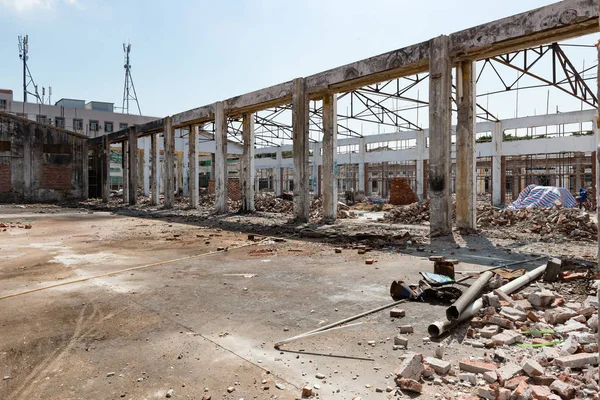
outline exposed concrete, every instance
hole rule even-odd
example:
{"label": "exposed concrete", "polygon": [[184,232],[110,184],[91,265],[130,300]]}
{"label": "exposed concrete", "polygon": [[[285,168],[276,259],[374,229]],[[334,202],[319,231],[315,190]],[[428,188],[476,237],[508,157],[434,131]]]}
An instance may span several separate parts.
{"label": "exposed concrete", "polygon": [[228,199],[227,186],[227,117],[224,112],[224,106],[223,102],[217,102],[215,105],[215,139],[216,143],[215,166],[215,205],[217,212],[224,213],[228,211],[227,197]]}
{"label": "exposed concrete", "polygon": [[308,185],[309,145],[309,99],[306,93],[305,79],[299,78],[294,80],[294,88],[292,106],[293,114],[292,118],[293,132],[293,150],[294,172],[294,216],[297,221],[308,222],[310,207],[310,199]]}
{"label": "exposed concrete", "polygon": [[476,229],[476,193],[475,134],[476,96],[476,82],[475,63],[466,61],[459,64],[456,74],[457,78],[457,88],[458,118],[456,132],[456,223],[458,228],[472,230]]}
{"label": "exposed concrete", "polygon": [[199,157],[197,149],[197,144],[198,140],[197,133],[197,126],[191,125],[189,129],[189,154],[188,158],[189,164],[189,188],[190,206],[193,208],[198,208],[199,204],[199,176],[198,172],[199,162]]}
{"label": "exposed concrete", "polygon": [[337,152],[337,94],[329,94],[323,97],[323,177],[323,216],[325,220],[335,220],[337,216],[337,167],[335,164],[335,156]]}
{"label": "exposed concrete", "polygon": [[240,177],[241,181],[242,209],[245,211],[255,211],[254,200],[254,189],[256,172],[255,165],[254,138],[254,114],[246,113],[243,116],[242,128],[243,134],[243,155],[241,159]]}
{"label": "exposed concrete", "polygon": [[150,196],[150,151],[151,143],[150,145],[151,139],[148,137],[142,138],[144,149],[143,148],[144,153],[143,158],[143,192],[144,196]]}
{"label": "exposed concrete", "polygon": [[432,237],[452,234],[452,215],[451,208],[452,204],[451,189],[451,95],[452,79],[451,62],[448,50],[449,40],[448,36],[441,36],[431,40],[431,53],[429,97],[430,101],[429,112],[430,123],[429,172],[430,224],[430,233]]}
{"label": "exposed concrete", "polygon": [[159,135],[157,132],[156,134],[152,134],[150,138],[151,142],[150,148],[151,158],[150,172],[151,176],[151,205],[158,205],[160,201],[159,197],[160,193],[160,161],[159,157],[160,153],[159,146]]}
{"label": "exposed concrete", "polygon": [[164,161],[165,175],[164,190],[164,208],[172,208],[174,196],[174,182],[175,154],[174,150],[175,142],[175,129],[173,126],[171,116],[164,119],[164,153],[165,154]]}
{"label": "exposed concrete", "polygon": [[276,150],[276,164],[274,176],[275,178],[275,192],[277,196],[278,196],[282,195],[283,191],[282,176],[282,153],[280,150]]}
{"label": "exposed concrete", "polygon": [[365,193],[366,189],[365,184],[365,161],[366,145],[365,138],[361,137],[359,141],[359,152],[358,175],[358,191]]}
{"label": "exposed concrete", "polygon": [[130,127],[130,134],[128,142],[128,161],[129,169],[128,167],[129,177],[129,204],[133,205],[137,204],[138,173],[138,141],[137,136],[135,131],[135,127]]}
{"label": "exposed concrete", "polygon": [[103,137],[102,154],[102,198],[104,203],[108,203],[110,198],[110,142],[107,135]]}
{"label": "exposed concrete", "polygon": [[122,199],[123,203],[128,204],[129,202],[129,176],[130,178],[129,171],[129,159],[128,144],[128,140],[126,140],[121,142],[122,168]]}
{"label": "exposed concrete", "polygon": [[501,187],[502,176],[501,178],[501,164],[503,152],[503,127],[501,123],[495,123],[493,127],[492,138],[492,204],[499,207],[502,202],[501,195],[502,192]]}

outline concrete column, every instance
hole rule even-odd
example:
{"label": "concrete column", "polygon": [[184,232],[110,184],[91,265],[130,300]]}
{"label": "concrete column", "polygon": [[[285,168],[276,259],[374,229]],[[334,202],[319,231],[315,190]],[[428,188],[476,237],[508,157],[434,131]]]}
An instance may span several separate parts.
{"label": "concrete column", "polygon": [[505,156],[501,156],[501,172],[500,195],[501,203],[502,205],[506,203],[506,158]]}
{"label": "concrete column", "polygon": [[492,204],[495,206],[501,206],[501,163],[503,135],[501,123],[500,122],[496,122],[493,129],[492,136]]}
{"label": "concrete column", "polygon": [[420,201],[424,200],[424,169],[423,160],[425,159],[426,143],[426,131],[416,131],[416,138],[417,158],[415,167],[416,169],[416,182],[417,196]]}
{"label": "concrete column", "polygon": [[359,151],[358,155],[359,159],[358,166],[358,191],[366,194],[365,175],[365,170],[366,150],[366,146],[365,137],[360,137],[359,140]]}
{"label": "concrete column", "polygon": [[159,194],[160,196],[160,161],[159,138],[159,134],[152,134],[150,138],[151,142],[150,148],[151,158],[150,172],[151,176],[151,205],[159,205],[160,203]]}
{"label": "concrete column", "polygon": [[151,138],[146,136],[142,139],[144,144],[143,146],[144,150],[143,169],[143,192],[144,196],[150,196],[150,156]]}
{"label": "concrete column", "polygon": [[456,224],[459,229],[476,230],[476,210],[475,139],[476,105],[476,85],[475,62],[460,62],[456,71],[457,81],[457,88],[458,118],[456,130]]}
{"label": "concrete column", "polygon": [[[190,137],[188,133],[188,148],[186,149],[184,143],[183,153],[183,161],[182,165],[183,169],[183,196],[189,196],[190,180],[190,171],[189,160],[190,162],[189,145]],[[189,131],[193,130],[190,126]]]}
{"label": "concrete column", "polygon": [[582,187],[582,154],[583,153],[579,152],[575,154],[575,190],[580,190],[578,189]]}
{"label": "concrete column", "polygon": [[199,175],[198,173],[199,159],[197,147],[198,141],[197,128],[192,125],[189,132],[189,157],[188,155],[189,163],[189,194],[190,206],[197,209],[199,206]]}
{"label": "concrete column", "polygon": [[335,220],[337,216],[337,168],[335,164],[335,158],[337,151],[337,96],[334,94],[327,94],[323,99],[323,205],[324,213],[323,215],[325,220]]}
{"label": "concrete column", "polygon": [[211,157],[210,174],[210,180],[215,180],[215,168],[216,160],[215,153],[211,153]]}
{"label": "concrete column", "polygon": [[224,213],[228,211],[228,206],[227,202],[228,196],[227,185],[228,181],[227,172],[227,119],[224,110],[224,106],[223,102],[215,102],[215,144],[216,148],[215,159],[215,205],[217,212]]}
{"label": "concrete column", "polygon": [[122,142],[122,189],[123,195],[122,197],[123,203],[128,204],[129,202],[129,162],[128,145],[128,141],[126,140]]}
{"label": "concrete column", "polygon": [[254,201],[256,172],[255,168],[254,125],[254,114],[250,113],[243,114],[242,130],[243,132],[243,156],[242,154],[240,173],[241,171],[242,206],[242,210],[245,211],[251,212],[255,211]]}
{"label": "concrete column", "polygon": [[128,177],[129,205],[136,205],[137,203],[138,172],[138,140],[136,131],[134,125],[128,129]]}
{"label": "concrete column", "polygon": [[168,209],[173,208],[174,192],[174,175],[175,153],[174,149],[175,145],[175,130],[173,127],[171,117],[166,117],[164,121],[164,155],[165,153],[164,161],[165,175],[164,190],[164,207]]}
{"label": "concrete column", "polygon": [[103,157],[102,166],[102,198],[104,203],[108,203],[110,198],[110,143],[106,134],[102,140],[103,140],[103,144],[102,159]]}
{"label": "concrete column", "polygon": [[294,85],[292,97],[293,151],[294,175],[294,216],[297,221],[302,222],[308,222],[310,207],[310,200],[308,184],[309,142],[309,99],[305,90],[305,82],[304,78],[298,78],[294,80]]}
{"label": "concrete column", "polygon": [[430,208],[430,236],[432,237],[448,235],[452,233],[452,214],[451,209],[452,205],[451,188],[451,108],[452,66],[449,54],[449,38],[443,35],[430,40],[430,73],[429,96],[430,101],[429,114],[430,145],[429,150],[429,186]]}
{"label": "concrete column", "polygon": [[282,173],[282,153],[279,149],[276,153],[276,158],[277,166],[275,169],[274,180],[275,178],[274,186],[275,184],[275,193],[278,197],[279,196],[283,194]]}

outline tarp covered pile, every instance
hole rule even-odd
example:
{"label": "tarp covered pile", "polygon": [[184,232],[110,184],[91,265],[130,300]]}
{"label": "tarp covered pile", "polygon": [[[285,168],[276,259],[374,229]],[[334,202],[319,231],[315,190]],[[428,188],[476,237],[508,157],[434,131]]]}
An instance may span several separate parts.
{"label": "tarp covered pile", "polygon": [[573,208],[577,206],[577,202],[570,192],[565,188],[550,186],[539,186],[531,184],[527,186],[519,195],[516,201],[507,207],[514,210],[528,207],[533,208],[548,208],[560,205],[565,208]]}

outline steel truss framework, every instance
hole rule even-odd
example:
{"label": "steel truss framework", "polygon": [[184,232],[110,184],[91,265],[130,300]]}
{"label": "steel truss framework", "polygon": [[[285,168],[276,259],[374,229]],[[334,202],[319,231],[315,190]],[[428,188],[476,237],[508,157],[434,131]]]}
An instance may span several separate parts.
{"label": "steel truss framework", "polygon": [[[584,73],[597,70],[597,64],[578,72],[563,50],[563,46],[591,47],[595,46],[553,44],[540,46],[494,57],[483,60],[477,77],[477,83],[484,72],[491,69],[505,89],[478,95],[478,97],[486,96],[513,91],[552,86],[597,109],[598,100],[586,81],[595,80],[596,76],[582,78]],[[362,137],[362,134],[340,123],[349,120],[373,123],[394,127],[398,130],[422,130],[421,126],[401,114],[406,111],[429,107],[428,101],[409,96],[407,92],[414,88],[420,83],[428,79],[429,74],[418,74],[363,87],[359,89],[338,94],[338,100],[345,99],[350,104],[346,113],[338,108],[338,135],[349,137]],[[293,140],[293,127],[281,121],[286,113],[291,113],[292,106],[290,105],[268,109],[255,114],[255,145],[280,147],[274,140]],[[310,121],[310,132],[320,134],[322,126],[322,109],[317,102],[311,102],[309,115]],[[242,144],[242,118],[228,119],[228,139]],[[531,71],[542,59],[551,57],[552,66],[548,78]],[[494,115],[478,103],[477,119],[487,121],[499,121]],[[508,81],[498,70],[499,64],[520,72],[518,76]],[[401,109],[394,109],[388,106],[388,100],[395,99],[415,104]],[[518,86],[519,81],[525,76],[530,76],[540,81],[540,85]],[[204,126],[206,140],[213,140],[214,130],[214,122]],[[456,88],[453,84],[452,96],[453,110],[456,113]],[[311,142],[317,142],[311,138]]]}

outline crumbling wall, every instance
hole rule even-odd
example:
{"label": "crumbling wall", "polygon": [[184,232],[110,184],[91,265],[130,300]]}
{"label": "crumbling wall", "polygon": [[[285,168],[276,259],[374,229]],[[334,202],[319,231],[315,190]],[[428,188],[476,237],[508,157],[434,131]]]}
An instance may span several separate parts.
{"label": "crumbling wall", "polygon": [[[238,201],[241,200],[241,191],[240,180],[237,178],[228,178],[228,186],[227,190],[228,198],[234,201]],[[215,195],[215,180],[212,178],[209,182],[208,191],[209,195]]]}
{"label": "crumbling wall", "polygon": [[87,137],[4,113],[0,113],[0,202],[50,202],[71,199],[86,199],[88,190],[88,160]]}

